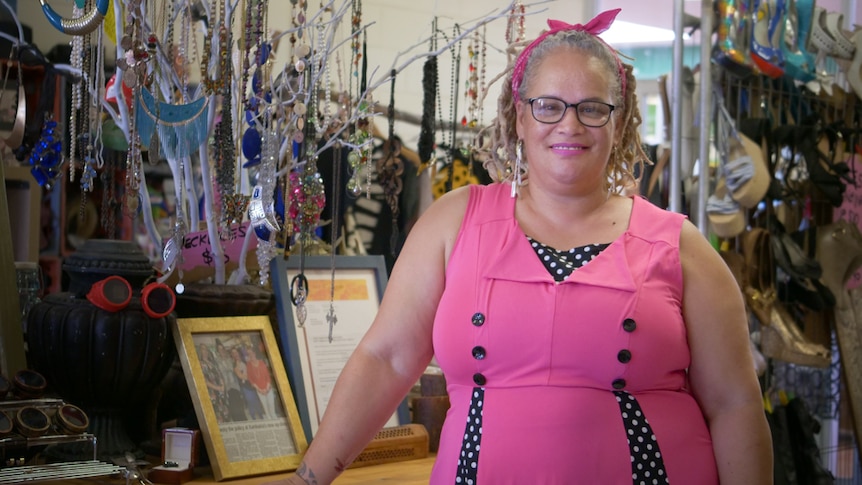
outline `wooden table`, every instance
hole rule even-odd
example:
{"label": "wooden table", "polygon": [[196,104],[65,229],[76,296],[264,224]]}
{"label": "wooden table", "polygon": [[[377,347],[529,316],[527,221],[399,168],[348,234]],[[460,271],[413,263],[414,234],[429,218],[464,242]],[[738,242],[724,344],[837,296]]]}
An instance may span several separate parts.
{"label": "wooden table", "polygon": [[[427,485],[429,480],[431,468],[436,457],[430,456],[429,457],[413,460],[348,469],[333,483],[337,485],[351,485],[384,483],[402,485]],[[211,485],[215,484],[228,485],[256,485],[286,477],[288,473],[243,479],[215,482],[211,476],[198,478],[188,483],[198,485]]]}
{"label": "wooden table", "polygon": [[[406,485],[427,485],[435,458],[434,454],[424,458],[399,462],[348,469],[335,481],[335,485],[383,484]],[[186,484],[191,485],[257,485],[287,477],[286,473],[227,480],[216,482],[210,473],[201,470],[201,475]],[[111,479],[103,477],[96,478],[73,480],[61,480],[37,483],[56,485],[125,485],[125,479]]]}

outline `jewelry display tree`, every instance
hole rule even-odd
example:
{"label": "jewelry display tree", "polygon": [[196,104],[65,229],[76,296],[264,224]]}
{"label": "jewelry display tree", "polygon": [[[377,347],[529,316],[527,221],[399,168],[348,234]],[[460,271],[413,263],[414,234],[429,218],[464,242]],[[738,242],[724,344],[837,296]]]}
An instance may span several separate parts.
{"label": "jewelry display tree", "polygon": [[[122,0],[78,0],[69,19],[57,14],[46,0],[41,1],[47,22],[71,38],[70,67],[75,76],[69,94],[68,139],[61,140],[56,120],[46,118],[39,147],[53,148],[60,141],[67,154],[59,164],[42,149],[29,163],[47,187],[64,177],[66,186],[79,187],[82,215],[97,190],[101,192],[100,226],[113,238],[122,218],[134,220],[139,230],[134,236],[154,264],[159,282],[169,282],[180,294],[185,288],[187,273],[197,265],[209,267],[209,283],[269,285],[269,262],[277,253],[309,254],[316,249],[330,251],[317,234],[331,221],[340,221],[341,214],[333,212],[321,221],[326,204],[339,211],[338,194],[371,197],[372,180],[380,184],[395,220],[402,186],[401,144],[394,141],[394,83],[398,74],[416,61],[452,55],[451,105],[445,151],[456,151],[456,128],[475,133],[482,127],[481,105],[486,92],[484,26],[496,20],[507,20],[513,33],[528,9],[517,1],[468,25],[456,25],[449,37],[433,22],[432,36],[397,56],[431,47],[406,59],[395,58],[389,70],[368,69],[366,34],[373,23],[363,19],[362,0],[329,0],[315,9],[305,0],[291,0],[289,28],[275,33],[269,25],[270,3],[264,0]],[[170,182],[165,202],[156,209],[147,176],[155,172]],[[464,95],[466,114],[461,118],[456,106],[461,89],[457,70],[468,70]],[[320,160],[332,161],[334,178],[328,201]],[[372,96],[382,88],[391,90],[388,109],[380,109]],[[389,121],[388,133],[376,133],[371,120],[384,113]],[[190,254],[189,239],[207,240],[206,254]],[[103,46],[116,51],[116,66],[107,65]],[[337,243],[340,227],[328,228],[332,243]],[[383,140],[382,155],[374,154],[375,138]],[[462,42],[468,46],[464,66],[459,62]],[[277,66],[275,50],[289,61]],[[426,149],[423,165],[437,157]],[[108,148],[122,156],[105,156]],[[153,213],[165,211],[157,221]]]}
{"label": "jewelry display tree", "polygon": [[[394,220],[399,216],[403,149],[394,134],[396,76],[413,63],[451,55],[451,96],[448,121],[433,119],[444,112],[436,80],[426,89],[430,95],[423,118],[423,158],[416,165],[436,163],[434,130],[446,127],[445,151],[456,151],[456,129],[478,133],[482,123],[481,105],[486,93],[484,25],[497,20],[509,21],[506,44],[523,39],[523,18],[530,6],[515,2],[444,34],[434,18],[431,37],[399,53],[388,69],[368,69],[367,32],[374,24],[363,16],[362,0],[328,0],[312,7],[307,0],[290,0],[289,19],[278,19],[279,33],[270,26],[271,1],[261,0],[75,0],[71,15],[58,14],[48,0],[40,0],[46,23],[70,38],[68,105],[65,110],[37,110],[39,132],[25,161],[36,181],[48,190],[59,186],[79,192],[80,207],[67,208],[85,221],[94,202],[103,204],[95,217],[107,238],[87,240],[63,263],[75,286],[47,297],[28,314],[29,365],[45,374],[60,396],[85,408],[91,416],[91,430],[98,430],[102,458],[138,451],[119,419],[148,399],[168,368],[174,351],[169,329],[178,314],[155,318],[143,311],[138,294],[144,284],[128,273],[125,244],[142,247],[148,282],[168,283],[177,294],[200,282],[190,276],[196,264],[212,269],[204,284],[268,286],[270,261],[282,252],[296,257],[337,251],[340,228],[335,223],[326,242],[318,235],[322,226],[340,220],[338,194],[370,198],[372,179],[381,186]],[[130,281],[133,295],[123,308],[97,308],[85,296],[96,281],[80,282],[96,266]],[[170,182],[170,199],[158,221],[150,178],[154,172]],[[325,195],[322,163],[333,164],[331,201]],[[388,120],[388,132],[376,133],[371,118],[383,114]],[[373,96],[385,87],[389,92],[388,107],[380,108]],[[466,80],[463,118],[457,108],[461,78]],[[135,221],[137,234],[120,234],[124,221]],[[301,315],[305,292],[298,287],[295,301]],[[276,64],[276,49],[287,56],[284,65]],[[464,66],[460,64],[461,43],[468,46]],[[382,155],[374,152],[376,139],[382,141]],[[321,215],[329,203],[332,209],[325,221]],[[202,255],[193,240],[208,246]]]}

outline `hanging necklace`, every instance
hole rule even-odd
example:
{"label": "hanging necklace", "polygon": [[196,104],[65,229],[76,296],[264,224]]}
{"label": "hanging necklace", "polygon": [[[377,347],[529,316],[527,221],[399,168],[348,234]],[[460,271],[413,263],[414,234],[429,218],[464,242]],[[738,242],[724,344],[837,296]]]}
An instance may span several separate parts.
{"label": "hanging necklace", "polygon": [[[364,42],[359,39],[361,34],[364,39],[365,32],[362,28],[362,0],[352,0],[351,31],[352,70],[348,85],[348,91],[358,112],[355,116],[353,131],[348,140],[352,148],[347,158],[351,176],[346,185],[348,193],[356,198],[364,192],[370,198],[371,159],[367,116],[369,109],[370,99],[366,99],[365,92],[367,61],[364,56]],[[366,175],[366,184],[362,180],[363,168]],[[355,115],[351,112],[348,117]]]}
{"label": "hanging necklace", "polygon": [[514,43],[522,42],[525,38],[525,8],[521,1],[519,0],[513,3],[507,18],[507,25],[505,34],[505,38],[507,45],[511,45]]}
{"label": "hanging necklace", "polygon": [[332,196],[331,206],[333,215],[331,224],[330,253],[330,304],[326,319],[329,326],[328,339],[330,343],[333,341],[333,329],[338,320],[336,315],[334,303],[335,295],[335,278],[336,264],[335,259],[338,236],[338,232],[340,228],[340,217],[336,216],[340,202],[341,180],[341,168],[342,146],[337,141],[333,151],[333,175],[332,188],[331,192]]}
{"label": "hanging necklace", "polygon": [[[122,80],[130,89],[137,90],[146,83],[147,68],[146,63],[149,59],[149,54],[142,40],[143,36],[142,20],[144,16],[142,8],[142,0],[129,0],[126,6],[126,21],[124,25],[124,32],[120,42],[122,47],[125,51],[123,56],[117,59],[117,67],[126,73]],[[125,193],[123,205],[123,211],[130,218],[136,218],[140,209],[140,197],[139,192],[143,174],[141,163],[141,142],[137,132],[134,113],[130,113],[128,118],[129,132],[129,140],[125,166]]]}
{"label": "hanging necklace", "polygon": [[403,172],[403,163],[400,157],[400,146],[396,143],[394,131],[394,120],[395,110],[394,105],[395,83],[397,71],[393,69],[391,73],[391,81],[390,100],[388,110],[388,139],[385,145],[385,155],[377,162],[377,178],[382,187],[392,215],[392,231],[390,243],[390,248],[393,256],[396,256],[396,248],[399,235],[398,225],[399,209],[399,198],[402,187],[401,176]]}
{"label": "hanging necklace", "polygon": [[[73,69],[82,75],[72,84],[71,91],[71,99],[70,122],[69,129],[70,133],[69,146],[69,181],[75,183],[76,170],[78,163],[78,115],[81,109],[83,84],[83,73],[84,43],[83,36],[74,36],[71,41],[71,55],[70,57]],[[75,10],[78,7],[73,7],[73,15]]]}
{"label": "hanging necklace", "polygon": [[[450,84],[450,111],[448,119],[451,124],[451,130],[449,136],[447,151],[447,155],[444,160],[444,165],[449,166],[448,174],[444,186],[444,192],[450,192],[452,189],[454,170],[454,157],[458,123],[457,120],[457,112],[458,90],[460,74],[461,50],[461,41],[459,41],[451,47],[452,57]],[[452,35],[453,39],[458,38],[460,34],[460,26],[455,24]]]}
{"label": "hanging necklace", "polygon": [[[92,31],[83,35],[82,64],[82,78],[79,86],[80,92],[80,108],[76,119],[77,123],[76,130],[72,136],[84,142],[82,157],[80,184],[81,195],[80,199],[79,216],[81,221],[85,221],[88,195],[93,191],[97,175],[96,167],[102,165],[97,159],[101,159],[96,148],[94,122],[92,118],[92,113],[99,108],[92,103],[97,100],[100,92],[100,76],[96,73],[101,45],[101,28],[99,31],[97,42],[93,42],[93,35]],[[95,96],[90,95],[95,92]]]}
{"label": "hanging necklace", "polygon": [[466,113],[461,121],[461,126],[472,129],[479,124],[479,116],[478,99],[480,87],[479,77],[480,65],[480,43],[479,32],[475,31],[471,37],[468,49],[468,78],[465,84],[465,103],[467,107]]}

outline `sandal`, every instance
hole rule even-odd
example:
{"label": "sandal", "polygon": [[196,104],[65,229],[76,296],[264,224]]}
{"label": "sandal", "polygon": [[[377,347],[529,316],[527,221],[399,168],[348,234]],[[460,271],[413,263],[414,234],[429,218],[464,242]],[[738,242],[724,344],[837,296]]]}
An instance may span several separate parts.
{"label": "sandal", "polygon": [[785,230],[784,226],[776,218],[771,217],[768,222],[769,229],[773,252],[777,265],[792,278],[800,281],[810,279],[819,279],[822,274],[822,269],[819,263],[816,259],[810,258],[789,234]]}

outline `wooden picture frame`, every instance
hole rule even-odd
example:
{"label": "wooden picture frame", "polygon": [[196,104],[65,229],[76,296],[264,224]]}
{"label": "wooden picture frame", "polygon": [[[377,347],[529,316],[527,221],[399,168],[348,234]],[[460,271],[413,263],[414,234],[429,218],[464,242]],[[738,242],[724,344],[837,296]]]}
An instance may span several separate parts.
{"label": "wooden picture frame", "polygon": [[[333,256],[305,256],[307,257],[275,258],[271,263],[271,276],[276,297],[276,306],[282,348],[306,436],[311,440],[317,429],[337,378],[352,353],[373,322],[388,280],[384,257],[380,255],[354,256],[339,255]],[[296,307],[292,302],[291,291],[296,292],[300,272],[308,282],[308,293],[305,304],[307,316],[304,324],[299,324]],[[409,410],[406,395],[396,412],[384,426],[391,427],[410,423]],[[334,308],[337,321],[333,327],[332,342],[329,341],[329,324],[327,319],[330,309]]]}
{"label": "wooden picture frame", "polygon": [[[307,447],[307,442],[269,318],[265,315],[228,317],[179,319],[173,329],[178,352],[216,481],[232,478],[296,470]],[[229,380],[230,370],[234,370],[235,382]],[[261,394],[254,386],[266,389],[270,390]]]}

